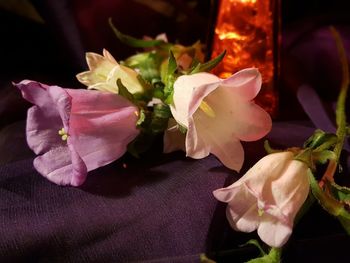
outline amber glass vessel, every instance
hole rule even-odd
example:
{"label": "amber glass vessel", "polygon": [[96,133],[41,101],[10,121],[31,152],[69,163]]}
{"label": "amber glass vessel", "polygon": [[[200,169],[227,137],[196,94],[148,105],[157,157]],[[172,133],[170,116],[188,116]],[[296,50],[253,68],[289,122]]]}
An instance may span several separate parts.
{"label": "amber glass vessel", "polygon": [[254,67],[258,68],[262,76],[263,81],[262,90],[255,101],[268,111],[272,116],[276,116],[277,112],[278,99],[277,90],[279,70],[280,25],[280,6],[278,0],[218,0],[217,14],[212,46],[212,57],[219,55],[223,50],[227,51],[225,58],[220,65],[215,68],[214,73],[223,78],[227,77],[243,68]]}

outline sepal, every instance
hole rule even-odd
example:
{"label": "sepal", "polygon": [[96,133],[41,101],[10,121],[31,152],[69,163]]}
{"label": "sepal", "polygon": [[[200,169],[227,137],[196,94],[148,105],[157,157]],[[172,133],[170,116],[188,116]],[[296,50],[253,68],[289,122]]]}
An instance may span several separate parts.
{"label": "sepal", "polygon": [[138,39],[122,33],[115,27],[112,21],[112,18],[109,18],[108,21],[110,26],[118,39],[125,44],[126,44],[132,47],[142,48],[151,47],[164,46],[168,46],[169,44],[163,40],[148,40]]}

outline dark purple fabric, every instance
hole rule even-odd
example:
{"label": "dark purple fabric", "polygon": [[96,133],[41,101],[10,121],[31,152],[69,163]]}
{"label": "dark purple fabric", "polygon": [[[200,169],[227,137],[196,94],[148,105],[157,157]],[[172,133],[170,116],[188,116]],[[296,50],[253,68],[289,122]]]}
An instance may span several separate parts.
{"label": "dark purple fabric", "polygon": [[[205,252],[210,224],[217,203],[212,194],[213,190],[223,186],[229,172],[213,156],[199,161],[184,159],[182,153],[163,156],[161,162],[150,159],[129,161],[124,158],[127,168],[123,168],[123,162],[120,161],[91,173],[82,188],[62,187],[52,184],[40,176],[32,167],[32,158],[0,167],[0,256],[1,262],[33,261],[68,262],[124,262],[150,260],[160,260],[156,262],[185,262],[198,261],[198,253]],[[177,256],[183,260],[177,261]]]}

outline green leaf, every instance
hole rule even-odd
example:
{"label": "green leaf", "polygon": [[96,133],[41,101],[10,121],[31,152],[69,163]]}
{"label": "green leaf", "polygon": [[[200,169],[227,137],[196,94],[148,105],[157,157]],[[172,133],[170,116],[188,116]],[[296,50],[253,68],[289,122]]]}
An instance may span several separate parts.
{"label": "green leaf", "polygon": [[271,248],[271,249],[268,254],[261,257],[250,260],[246,263],[279,263],[281,260],[281,256],[282,252],[281,249],[277,248]]}
{"label": "green leaf", "polygon": [[160,79],[160,68],[162,61],[167,57],[159,52],[146,52],[135,55],[134,55],[126,59],[123,63],[124,65],[138,70],[143,79],[149,82],[151,82],[155,79]]}
{"label": "green leaf", "polygon": [[156,47],[162,45],[168,45],[168,43],[167,43],[162,40],[148,40],[138,39],[124,34],[119,31],[114,25],[112,21],[112,18],[109,18],[108,21],[110,26],[118,39],[125,44],[129,45],[130,46],[139,48]]}
{"label": "green leaf", "polygon": [[314,170],[315,168],[315,166],[313,162],[312,155],[312,150],[310,148],[306,148],[297,154],[294,158],[294,159],[305,163],[310,169]]}
{"label": "green leaf", "polygon": [[221,62],[224,57],[226,53],[226,51],[225,49],[222,53],[215,58],[203,64],[201,64],[199,63],[190,73],[190,74],[194,74],[200,72],[209,71],[215,67]]}
{"label": "green leaf", "polygon": [[265,140],[264,142],[264,146],[265,150],[268,154],[280,152],[282,152],[282,150],[273,149],[270,145],[268,140]]}
{"label": "green leaf", "polygon": [[339,185],[334,182],[327,182],[328,184],[326,185],[330,188],[333,195],[337,200],[347,202],[345,203],[349,203],[350,201],[350,188],[342,186]]}
{"label": "green leaf", "polygon": [[308,170],[308,174],[310,185],[311,191],[314,196],[318,201],[321,206],[330,214],[337,217],[340,215],[346,216],[347,212],[344,208],[342,203],[323,191],[320,187],[311,170]]}
{"label": "green leaf", "polygon": [[341,215],[338,218],[338,219],[342,225],[347,234],[350,235],[350,219]]}
{"label": "green leaf", "polygon": [[305,142],[304,146],[305,148],[307,147],[312,149],[315,151],[320,151],[327,150],[332,147],[337,143],[338,139],[336,135],[331,133],[327,133],[319,129],[317,129],[311,137]]}
{"label": "green leaf", "polygon": [[248,245],[252,245],[258,248],[262,257],[263,256],[267,255],[267,254],[263,249],[260,244],[258,240],[254,239],[252,239],[250,240],[243,245],[243,246]]}
{"label": "green leaf", "polygon": [[167,129],[168,124],[168,120],[171,116],[171,112],[169,106],[164,104],[156,104],[155,106],[154,104],[151,122],[151,127],[150,125],[151,132],[155,134],[163,132]]}
{"label": "green leaf", "polygon": [[137,127],[142,126],[142,125],[145,121],[146,119],[146,115],[144,110],[142,108],[139,113],[140,114],[139,117],[138,122],[137,120],[136,125]]}
{"label": "green leaf", "polygon": [[332,151],[328,150],[324,150],[319,152],[317,152],[313,151],[312,156],[313,159],[319,163],[324,164],[330,160],[335,160],[336,158],[336,154]]}
{"label": "green leaf", "polygon": [[167,72],[168,75],[172,75],[176,72],[177,68],[177,64],[176,59],[172,51],[169,52],[169,56]]}
{"label": "green leaf", "polygon": [[171,117],[172,116],[171,113],[169,106],[164,104],[155,104],[153,108],[153,112],[154,116],[161,118],[163,118],[167,119]]}

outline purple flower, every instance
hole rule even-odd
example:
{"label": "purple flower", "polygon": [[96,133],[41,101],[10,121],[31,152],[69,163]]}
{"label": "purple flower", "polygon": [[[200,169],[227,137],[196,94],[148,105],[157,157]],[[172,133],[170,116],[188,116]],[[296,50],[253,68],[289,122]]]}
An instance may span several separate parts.
{"label": "purple flower", "polygon": [[35,81],[25,80],[15,85],[21,90],[24,98],[35,105],[28,110],[26,133],[29,147],[38,155],[34,161],[34,166],[38,172],[51,181],[57,184],[79,186],[86,180],[87,172],[112,162],[124,154],[128,143],[132,141],[139,133],[136,127],[138,108],[124,98],[115,94],[97,91],[65,89],[57,86],[48,86]]}

